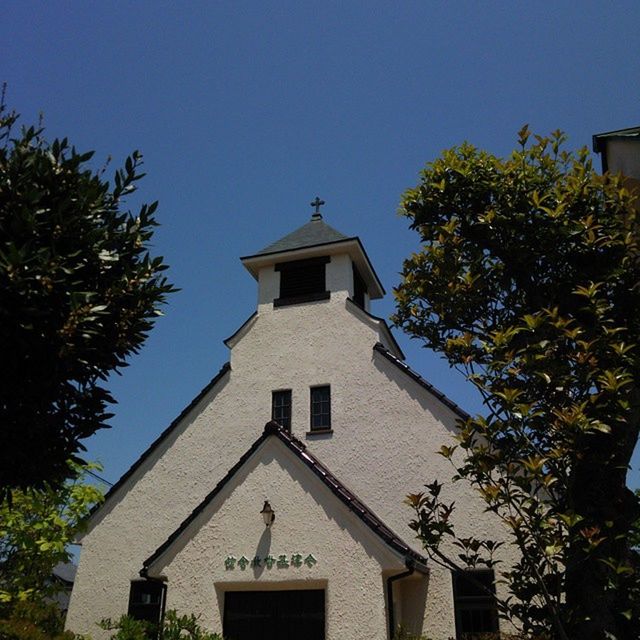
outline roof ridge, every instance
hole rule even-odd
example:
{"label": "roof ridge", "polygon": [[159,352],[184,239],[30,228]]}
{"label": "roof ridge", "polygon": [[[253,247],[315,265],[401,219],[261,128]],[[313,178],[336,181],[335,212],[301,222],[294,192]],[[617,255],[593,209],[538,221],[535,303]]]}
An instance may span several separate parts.
{"label": "roof ridge", "polygon": [[318,218],[314,215],[309,221],[268,245],[253,255],[257,256],[266,254],[289,251],[317,245],[331,243],[349,239],[350,237],[340,232],[325,222],[320,214]]}
{"label": "roof ridge", "polygon": [[118,491],[127,480],[161,443],[177,426],[181,421],[220,380],[227,372],[231,370],[231,365],[229,361],[221,367],[219,371],[177,416],[145,450],[138,458],[110,488],[104,496],[103,500],[92,508],[89,514],[89,518],[92,518],[94,514],[102,509],[113,494]]}
{"label": "roof ridge", "polygon": [[419,384],[442,402],[462,419],[466,420],[470,418],[470,414],[452,400],[443,392],[438,389],[404,362],[395,357],[382,343],[378,342],[374,345],[373,349],[381,354]]}
{"label": "roof ridge", "polygon": [[314,455],[307,451],[306,445],[278,423],[272,420],[266,423],[263,433],[259,437],[216,485],[212,491],[201,501],[183,521],[143,564],[140,575],[146,578],[150,565],[169,549],[187,527],[195,520],[267,438],[273,436],[277,438],[309,468],[362,522],[389,546],[401,555],[415,563],[418,570],[427,572],[427,559],[410,547],[396,534],[370,509],[323,465]]}

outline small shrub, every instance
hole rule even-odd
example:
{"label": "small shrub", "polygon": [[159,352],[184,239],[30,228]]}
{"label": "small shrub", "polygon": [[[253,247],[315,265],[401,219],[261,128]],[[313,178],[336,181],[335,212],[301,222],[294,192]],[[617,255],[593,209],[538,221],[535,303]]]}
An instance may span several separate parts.
{"label": "small shrub", "polygon": [[100,628],[110,631],[117,632],[111,636],[111,640],[147,640],[155,636],[154,629],[154,625],[148,622],[134,619],[128,615],[122,615],[116,622],[109,618],[102,619],[98,624]]}
{"label": "small shrub", "polygon": [[222,636],[216,633],[212,633],[203,629],[199,624],[199,617],[192,614],[179,616],[175,610],[166,611],[162,636],[163,640],[222,640]]}
{"label": "small shrub", "polygon": [[[178,615],[175,610],[167,610],[165,616],[161,636],[163,640],[223,640],[221,635],[207,631],[200,626],[199,617],[192,614],[188,615]],[[109,618],[101,620],[99,626],[103,629],[116,632],[109,640],[148,640],[156,637],[155,625],[144,621],[136,620],[127,615],[123,615],[116,622]]]}
{"label": "small shrub", "polygon": [[393,640],[430,640],[426,636],[422,635],[415,634],[406,630],[403,626],[399,626],[395,632]]}

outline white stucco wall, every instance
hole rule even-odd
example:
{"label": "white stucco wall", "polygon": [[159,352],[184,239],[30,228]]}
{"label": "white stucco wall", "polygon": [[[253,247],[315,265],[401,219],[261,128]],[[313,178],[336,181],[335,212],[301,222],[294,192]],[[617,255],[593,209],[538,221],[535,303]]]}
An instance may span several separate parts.
{"label": "white stucco wall", "polygon": [[[247,590],[325,588],[327,639],[362,638],[386,640],[383,568],[395,568],[396,572],[403,570],[402,559],[392,552],[331,493],[329,489],[276,438],[270,437],[233,479],[190,526],[184,537],[151,567],[150,575],[165,574],[169,583],[167,607],[200,615],[202,623],[212,629],[221,629],[226,590]],[[293,553],[312,554],[318,560],[315,566],[232,569],[225,569],[224,558],[232,554],[235,558],[285,554],[289,559]],[[265,499],[269,500],[277,518],[271,528],[266,529],[259,512]]]}
{"label": "white stucco wall", "polygon": [[[266,302],[259,304],[257,317],[228,342],[231,346],[231,371],[192,411],[102,510],[85,538],[67,622],[69,629],[101,637],[94,623],[102,617],[116,617],[126,610],[130,580],[136,577],[144,561],[189,514],[259,436],[270,417],[272,389],[292,389],[292,432],[346,485],[409,544],[415,541],[408,524],[412,512],[402,503],[407,492],[415,492],[437,476],[442,482],[452,477],[450,464],[434,452],[449,441],[456,425],[453,412],[372,348],[376,342],[387,342],[385,331],[346,300],[347,295],[338,276],[332,286],[338,287],[327,301],[277,308]],[[450,574],[434,567],[429,582],[423,632],[436,640],[454,635]],[[457,500],[456,520],[461,534],[501,536],[474,494],[461,484],[447,487],[444,497]],[[309,388],[321,384],[331,385],[332,435],[309,435]],[[180,597],[169,582],[169,606]],[[384,616],[383,609],[367,615]],[[340,573],[350,570],[343,564]]]}

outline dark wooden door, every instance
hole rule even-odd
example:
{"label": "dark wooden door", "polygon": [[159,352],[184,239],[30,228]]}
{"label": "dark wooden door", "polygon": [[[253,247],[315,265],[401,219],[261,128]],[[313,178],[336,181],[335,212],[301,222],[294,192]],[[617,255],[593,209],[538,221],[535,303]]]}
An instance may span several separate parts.
{"label": "dark wooden door", "polygon": [[225,593],[223,632],[225,640],[325,640],[325,590],[293,590],[291,591],[231,591]]}

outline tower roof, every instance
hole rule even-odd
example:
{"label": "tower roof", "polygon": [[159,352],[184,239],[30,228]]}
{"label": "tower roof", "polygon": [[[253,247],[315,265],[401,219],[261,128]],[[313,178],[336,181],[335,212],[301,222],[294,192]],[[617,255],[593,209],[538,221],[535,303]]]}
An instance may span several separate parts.
{"label": "tower roof", "polygon": [[[348,254],[358,268],[360,274],[367,284],[368,289],[371,299],[381,298],[386,293],[358,237],[345,235],[324,222],[321,214],[317,210],[313,214],[310,221],[256,253],[247,256],[241,257],[241,261],[256,280],[260,268],[280,262],[302,259],[323,255]],[[319,203],[312,203],[317,209]]]}
{"label": "tower roof", "polygon": [[288,251],[337,242],[349,239],[349,237],[343,234],[324,222],[320,213],[314,213],[310,221],[300,227],[259,251],[254,255],[264,255]]}

